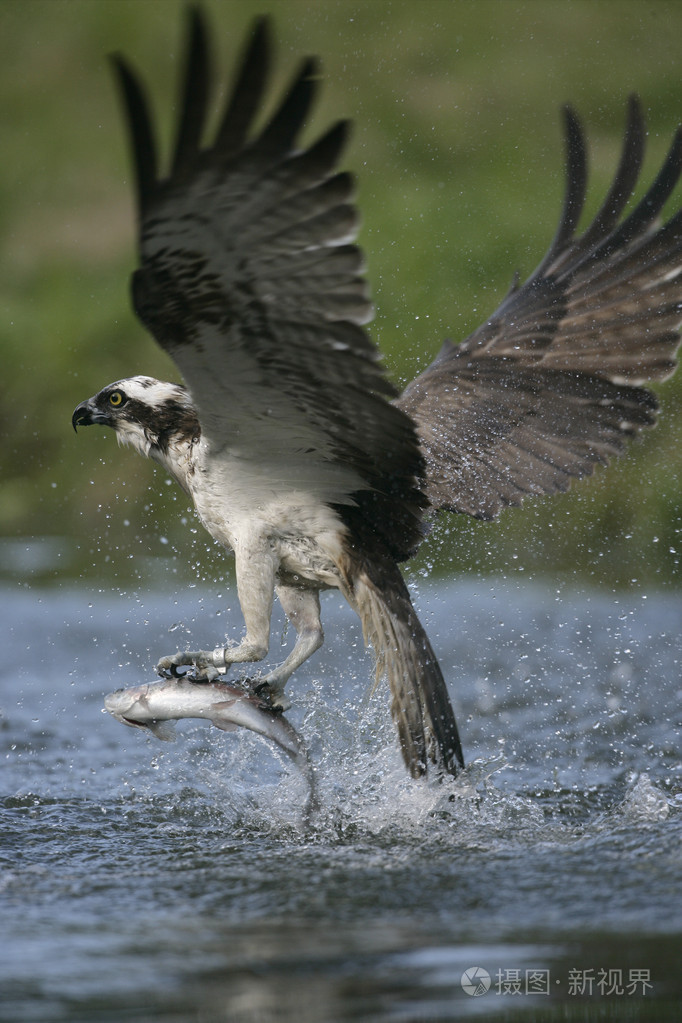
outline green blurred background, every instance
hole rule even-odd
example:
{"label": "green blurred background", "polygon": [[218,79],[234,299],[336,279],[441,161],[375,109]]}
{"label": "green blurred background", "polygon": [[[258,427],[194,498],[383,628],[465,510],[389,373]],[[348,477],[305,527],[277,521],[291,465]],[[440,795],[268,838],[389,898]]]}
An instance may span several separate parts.
{"label": "green blurred background", "polygon": [[[444,336],[461,339],[495,309],[517,268],[525,277],[542,257],[557,224],[563,187],[563,155],[558,107],[570,99],[589,130],[592,175],[589,210],[599,205],[618,158],[627,94],[641,95],[651,132],[644,181],[652,180],[682,114],[682,4],[675,2],[517,2],[513,0],[392,2],[207,0],[221,73],[230,71],[251,17],[266,10],[274,15],[278,47],[277,82],[289,75],[298,56],[313,52],[323,57],[325,85],[311,135],[338,117],[352,117],[357,125],[346,163],[358,175],[365,247],[377,314],[372,330],[396,382],[406,382],[435,355]],[[174,97],[185,4],[176,0],[4,0],[0,7],[1,96],[0,226],[4,246],[0,290],[2,352],[0,554],[3,572],[43,579],[84,573],[112,580],[158,581],[169,566],[182,578],[215,577],[214,548],[201,533],[183,495],[167,484],[162,472],[117,444],[106,431],[71,431],[73,406],[111,380],[141,372],[177,380],[178,374],[131,315],[127,283],[135,255],[128,155],[106,54],[121,49],[143,70],[166,130]],[[631,446],[629,456],[559,498],[536,501],[488,526],[452,517],[440,525],[420,556],[415,571],[537,573],[609,586],[675,585],[680,577],[682,482],[682,374],[658,389],[662,405],[661,425]]]}

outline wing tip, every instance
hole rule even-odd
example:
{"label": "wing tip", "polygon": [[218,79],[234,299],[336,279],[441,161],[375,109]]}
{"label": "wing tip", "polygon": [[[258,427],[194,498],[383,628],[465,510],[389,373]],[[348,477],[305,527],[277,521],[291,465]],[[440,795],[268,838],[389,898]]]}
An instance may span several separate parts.
{"label": "wing tip", "polygon": [[136,178],[136,188],[139,218],[147,204],[157,182],[158,162],[155,137],[144,87],[129,61],[120,52],[113,52],[108,55],[123,104],[126,116]]}

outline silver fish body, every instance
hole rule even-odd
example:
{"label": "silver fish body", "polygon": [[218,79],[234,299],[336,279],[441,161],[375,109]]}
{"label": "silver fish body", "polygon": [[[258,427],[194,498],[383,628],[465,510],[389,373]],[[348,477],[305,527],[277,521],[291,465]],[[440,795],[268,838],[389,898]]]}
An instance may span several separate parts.
{"label": "silver fish body", "polygon": [[187,718],[201,718],[209,721],[222,730],[231,731],[244,727],[270,740],[284,751],[304,774],[310,790],[308,805],[309,811],[317,805],[314,773],[305,744],[300,736],[282,714],[269,710],[262,700],[242,689],[220,682],[198,682],[180,678],[164,680],[115,691],[105,696],[104,708],[117,720],[129,726],[148,729],[158,738],[167,741],[175,740],[174,722]]}

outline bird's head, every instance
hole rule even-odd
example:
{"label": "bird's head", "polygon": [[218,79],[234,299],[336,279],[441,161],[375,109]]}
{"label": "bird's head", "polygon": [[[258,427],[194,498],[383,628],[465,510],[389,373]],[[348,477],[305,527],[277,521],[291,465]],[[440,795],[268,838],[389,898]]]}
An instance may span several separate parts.
{"label": "bird's head", "polygon": [[72,416],[72,425],[76,431],[79,426],[104,425],[114,429],[120,443],[130,445],[143,454],[165,462],[168,457],[170,447],[182,444],[189,444],[199,439],[201,430],[196,412],[186,387],[143,376],[137,376],[109,384],[92,397],[78,405]]}

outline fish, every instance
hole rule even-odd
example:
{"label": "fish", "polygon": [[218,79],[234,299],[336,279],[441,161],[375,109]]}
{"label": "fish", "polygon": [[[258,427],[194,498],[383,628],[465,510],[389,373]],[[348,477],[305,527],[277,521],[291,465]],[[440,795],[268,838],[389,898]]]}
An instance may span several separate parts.
{"label": "fish", "polygon": [[175,741],[175,721],[187,718],[199,718],[208,720],[221,730],[232,731],[244,727],[270,740],[286,753],[303,774],[309,789],[306,811],[308,815],[319,806],[314,769],[306,746],[302,738],[281,712],[273,711],[262,699],[245,689],[217,681],[196,681],[180,676],[117,690],[105,696],[104,708],[117,720],[126,725],[147,730],[163,741]]}

